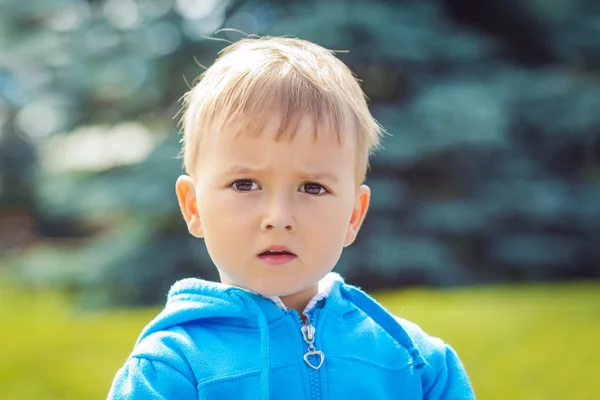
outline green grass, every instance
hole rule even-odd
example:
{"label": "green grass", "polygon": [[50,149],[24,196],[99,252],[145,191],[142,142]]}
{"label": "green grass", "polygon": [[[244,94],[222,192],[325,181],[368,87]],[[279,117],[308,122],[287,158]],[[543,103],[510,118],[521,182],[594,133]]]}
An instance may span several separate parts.
{"label": "green grass", "polygon": [[[594,399],[600,392],[600,284],[581,283],[577,284],[491,287],[446,291],[416,290],[382,293],[375,296],[395,313],[419,324],[431,334],[442,337],[457,350],[465,364],[479,399]],[[0,322],[0,399],[100,399],[105,397],[115,372],[125,359],[142,327],[158,312],[158,308],[104,313],[75,313],[67,298],[56,293],[19,291],[0,286]]]}
{"label": "green grass", "polygon": [[415,291],[383,294],[378,297],[390,310],[403,317],[416,322],[431,334],[441,337],[455,348],[464,362],[479,399],[525,399],[529,400],[574,399],[596,399],[600,390],[600,284],[580,283],[576,284],[493,287],[451,291]]}

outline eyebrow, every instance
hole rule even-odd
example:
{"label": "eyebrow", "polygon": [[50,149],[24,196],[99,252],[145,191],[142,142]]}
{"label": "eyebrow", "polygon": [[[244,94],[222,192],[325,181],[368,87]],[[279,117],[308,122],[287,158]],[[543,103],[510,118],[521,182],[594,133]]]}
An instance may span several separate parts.
{"label": "eyebrow", "polygon": [[[328,181],[334,183],[338,183],[338,177],[334,174],[326,171],[314,172],[309,172],[299,171],[298,174],[301,178],[305,180],[316,181]],[[225,171],[224,175],[227,176],[242,174],[240,175],[264,175],[265,171],[263,169],[251,168],[246,166],[240,165],[235,165]]]}

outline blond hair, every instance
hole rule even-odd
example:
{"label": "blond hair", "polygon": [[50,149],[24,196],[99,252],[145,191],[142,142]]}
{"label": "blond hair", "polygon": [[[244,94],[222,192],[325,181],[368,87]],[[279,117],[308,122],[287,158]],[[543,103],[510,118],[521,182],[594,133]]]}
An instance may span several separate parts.
{"label": "blond hair", "polygon": [[[379,146],[383,130],[369,111],[365,96],[351,70],[330,51],[318,45],[301,39],[274,37],[242,39],[223,49],[215,63],[199,77],[199,83],[183,96],[183,102],[181,123],[183,135],[182,142],[183,164],[188,174],[193,177],[203,137],[216,128],[225,129],[235,123],[238,130],[250,135],[258,135],[276,111],[280,116],[280,123],[275,135],[275,140],[279,140],[283,135],[293,139],[300,118],[307,115],[312,118],[315,139],[321,127],[337,135],[337,140],[341,143],[345,136],[354,136],[357,144],[357,181],[363,182],[369,165],[369,157]],[[352,132],[347,132],[349,122]]]}

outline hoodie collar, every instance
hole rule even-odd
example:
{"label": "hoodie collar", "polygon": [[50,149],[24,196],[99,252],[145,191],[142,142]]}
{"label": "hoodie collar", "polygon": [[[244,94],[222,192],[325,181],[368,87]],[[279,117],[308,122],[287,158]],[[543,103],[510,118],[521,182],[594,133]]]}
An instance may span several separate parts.
{"label": "hoodie collar", "polygon": [[[343,283],[343,280],[339,274],[335,273],[330,273],[318,282],[318,293],[308,302],[303,311],[303,315],[308,316],[315,309],[319,302],[327,298],[336,282],[340,282]],[[279,296],[262,296],[270,300],[279,308],[284,311],[288,311],[288,309]],[[248,291],[252,293],[256,293],[246,289]]]}

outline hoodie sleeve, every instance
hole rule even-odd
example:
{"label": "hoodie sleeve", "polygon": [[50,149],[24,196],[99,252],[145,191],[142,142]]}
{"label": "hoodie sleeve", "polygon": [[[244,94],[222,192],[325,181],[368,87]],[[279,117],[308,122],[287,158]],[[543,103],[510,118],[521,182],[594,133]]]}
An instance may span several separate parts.
{"label": "hoodie sleeve", "polygon": [[440,352],[444,357],[444,362],[439,364],[433,383],[425,393],[424,399],[431,400],[466,400],[475,399],[474,393],[470,384],[469,379],[463,365],[455,351],[451,346],[444,344]]}
{"label": "hoodie sleeve", "polygon": [[143,358],[132,357],[126,363],[117,373],[108,396],[108,400],[135,399],[197,399],[198,395],[196,388],[193,383],[180,372],[171,366],[162,361]]}

